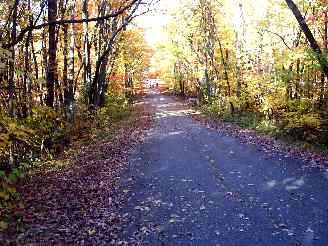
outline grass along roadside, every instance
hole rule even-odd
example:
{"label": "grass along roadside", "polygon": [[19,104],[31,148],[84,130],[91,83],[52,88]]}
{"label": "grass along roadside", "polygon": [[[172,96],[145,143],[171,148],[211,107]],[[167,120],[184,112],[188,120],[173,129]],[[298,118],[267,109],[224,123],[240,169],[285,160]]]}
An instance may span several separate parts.
{"label": "grass along roadside", "polygon": [[283,131],[277,126],[266,120],[262,117],[253,114],[233,115],[220,116],[210,111],[203,107],[193,107],[199,113],[195,114],[192,114],[192,117],[210,127],[218,130],[219,132],[238,138],[241,142],[254,145],[259,149],[265,152],[269,155],[281,155],[287,157],[302,159],[311,166],[327,167],[328,163],[327,146],[316,144],[314,141],[310,142],[298,140],[287,131]]}
{"label": "grass along roadside", "polygon": [[254,131],[259,134],[263,134],[282,141],[287,144],[292,145],[296,147],[315,152],[319,154],[327,156],[328,154],[328,150],[327,146],[323,144],[319,144],[316,140],[316,136],[310,133],[306,133],[300,128],[289,128],[285,129],[281,128],[271,121],[266,119],[257,117],[253,115],[249,114],[250,115],[235,116],[231,116],[223,118],[222,121],[226,123],[230,123],[235,124],[244,129],[250,129]]}

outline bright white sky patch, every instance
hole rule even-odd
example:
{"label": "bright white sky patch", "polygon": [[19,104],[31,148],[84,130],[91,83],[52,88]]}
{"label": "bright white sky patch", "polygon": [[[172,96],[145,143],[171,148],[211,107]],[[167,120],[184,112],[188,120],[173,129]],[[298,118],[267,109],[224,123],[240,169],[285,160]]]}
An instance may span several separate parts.
{"label": "bright white sky patch", "polygon": [[167,38],[163,28],[169,23],[170,19],[169,12],[178,6],[179,2],[178,0],[160,0],[154,7],[152,12],[138,18],[137,25],[145,30],[146,40],[151,46],[155,46],[160,43]]}
{"label": "bright white sky patch", "polygon": [[[167,36],[163,28],[171,21],[170,13],[179,6],[178,5],[184,2],[184,0],[160,0],[160,2],[155,5],[152,12],[145,15],[137,18],[136,23],[137,25],[145,30],[145,37],[147,41],[151,46],[155,47],[159,44],[167,41]],[[225,0],[224,3],[223,8],[228,8],[223,11],[232,14],[228,17],[230,17],[232,22],[236,22],[240,17],[240,13],[239,2],[243,2],[243,12],[246,22],[261,19],[265,17],[268,4],[268,0],[250,0],[246,1],[240,0]],[[276,0],[277,4],[278,4],[279,0]]]}

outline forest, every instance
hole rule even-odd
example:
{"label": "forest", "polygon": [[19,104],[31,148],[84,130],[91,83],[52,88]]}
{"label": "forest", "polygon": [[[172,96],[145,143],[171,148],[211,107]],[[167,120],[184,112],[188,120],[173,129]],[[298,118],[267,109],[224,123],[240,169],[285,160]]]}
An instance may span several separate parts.
{"label": "forest", "polygon": [[16,209],[20,196],[15,184],[28,172],[43,165],[47,160],[53,160],[68,150],[72,144],[97,129],[111,130],[115,123],[127,117],[134,109],[134,102],[148,79],[160,79],[166,83],[170,93],[192,103],[195,108],[211,119],[234,124],[326,156],[328,152],[328,0],[268,0],[264,1],[242,0],[189,0],[167,1],[171,7],[164,12],[168,20],[164,25],[162,38],[155,46],[147,41],[147,32],[137,20],[145,15],[160,16],[156,6],[165,0],[3,0],[0,4],[0,212],[0,231],[7,229],[12,211]]}
{"label": "forest", "polygon": [[30,168],[31,164],[58,155],[85,131],[89,131],[93,127],[120,117],[127,111],[133,88],[137,88],[145,77],[145,72],[149,65],[152,51],[143,36],[143,30],[137,27],[127,28],[130,23],[140,15],[148,12],[154,1],[135,0],[127,1],[51,0],[47,1],[21,0],[10,0],[0,2],[0,106],[0,177],[1,217],[7,215],[5,211],[16,194],[10,184],[18,179],[22,174],[22,169]]}

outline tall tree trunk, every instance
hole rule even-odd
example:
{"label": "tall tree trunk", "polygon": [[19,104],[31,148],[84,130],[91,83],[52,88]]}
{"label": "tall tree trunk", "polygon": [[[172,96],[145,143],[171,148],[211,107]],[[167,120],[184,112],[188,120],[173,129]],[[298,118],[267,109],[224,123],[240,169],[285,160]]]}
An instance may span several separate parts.
{"label": "tall tree trunk", "polygon": [[[49,65],[48,63],[47,40],[46,29],[43,29],[42,34],[42,73],[42,78],[46,78],[47,77],[48,65]],[[40,102],[42,106],[45,104],[46,97],[44,97],[44,84],[42,80],[39,81],[40,95]],[[44,22],[46,19],[46,14],[44,11]]]}
{"label": "tall tree trunk", "polygon": [[[40,104],[43,105],[43,96],[41,84],[43,83],[39,83],[39,68],[38,66],[37,59],[34,47],[34,42],[32,37],[31,42],[31,49],[33,61],[35,73],[35,78],[38,83],[37,89],[40,100]],[[30,104],[32,105],[32,85],[30,85],[28,93],[29,95]]]}
{"label": "tall tree trunk", "polygon": [[67,87],[68,79],[68,38],[69,40],[68,33],[68,25],[64,25],[63,28],[63,48],[62,46],[63,52],[63,75],[62,79],[63,87],[64,93]]}
{"label": "tall tree trunk", "polygon": [[[32,59],[33,51],[34,53],[33,40],[32,32],[31,30],[28,34],[28,36],[29,44],[26,44],[31,46],[31,50],[29,52],[28,48],[29,46],[26,47],[27,51],[25,52],[29,53],[29,59],[27,60],[25,69],[31,73]],[[31,76],[28,76],[27,85],[27,98],[28,112],[29,116],[31,114],[33,105],[32,106],[33,101],[32,96],[32,81]],[[28,0],[28,8],[30,12],[31,10],[31,2],[32,1]],[[29,20],[30,25],[33,24],[33,17],[31,16],[30,15]],[[35,74],[36,72],[36,78],[35,76],[36,80],[38,77],[37,72],[38,74],[38,69],[36,65]]]}
{"label": "tall tree trunk", "polygon": [[104,104],[105,98],[101,98],[106,94],[104,90],[105,90],[106,84],[107,67],[108,61],[108,57],[106,57],[102,63],[101,65],[99,77],[97,88],[96,98],[95,101],[95,105],[102,107]]}
{"label": "tall tree trunk", "polygon": [[[56,26],[52,24],[49,28],[48,57],[47,78],[47,88],[46,105],[53,108],[54,106],[54,87],[57,82],[58,78],[57,77],[57,66],[56,55],[57,51],[56,34]],[[57,16],[57,0],[48,0],[48,22],[51,22],[56,20]]]}
{"label": "tall tree trunk", "polygon": [[[74,89],[75,83],[74,79],[75,75],[75,31],[74,26],[71,26],[70,40],[69,59],[68,69],[69,69],[68,83],[68,87],[66,93],[64,96],[65,99],[66,113],[67,118],[71,123],[74,119],[74,110],[75,112],[74,103]],[[72,9],[72,19],[75,19],[75,4],[74,2]]]}
{"label": "tall tree trunk", "polygon": [[240,16],[237,17],[240,18],[240,25],[238,26],[235,34],[236,34],[236,78],[237,82],[236,89],[236,96],[239,98],[241,95],[241,82],[242,78],[241,69],[242,49],[242,44],[241,35],[243,32],[243,24],[244,26],[243,19],[243,7],[241,1],[239,4],[239,12]]}
{"label": "tall tree trunk", "polygon": [[28,74],[30,71],[30,55],[29,48],[31,36],[32,33],[30,31],[25,42],[24,67],[23,86],[23,93],[22,98],[23,96],[22,113],[24,118],[28,117],[30,106],[28,103],[28,91],[30,91],[30,79]]}
{"label": "tall tree trunk", "polygon": [[[13,118],[15,117],[15,83],[14,79],[15,75],[15,51],[14,47],[11,47],[10,52],[11,50],[11,59],[9,62],[9,68],[8,89],[9,103],[8,112],[10,117]],[[17,32],[16,27],[17,29],[17,12],[18,8],[19,0],[16,0],[13,5],[12,18],[11,40],[14,41],[16,40]],[[13,168],[14,164],[14,147],[13,149],[15,139],[11,139],[11,143],[9,149],[9,168]]]}
{"label": "tall tree trunk", "polygon": [[300,65],[301,65],[300,61],[301,62],[299,58],[298,57],[296,64],[296,75],[295,88],[294,99],[300,99],[300,88],[301,74],[301,70]]}
{"label": "tall tree trunk", "polygon": [[[327,55],[328,47],[328,11],[326,8],[324,15],[324,31],[323,38],[324,50],[324,54]],[[320,107],[326,102],[324,101],[328,99],[325,98],[325,75],[322,71],[321,78],[320,95],[320,101],[319,105]]]}
{"label": "tall tree trunk", "polygon": [[[90,58],[90,53],[91,45],[89,41],[89,29],[88,24],[87,22],[83,24],[84,48],[84,54],[83,58],[84,66],[84,71],[83,75],[84,81],[85,98],[86,102],[88,102],[88,98],[92,77],[91,65]],[[84,0],[83,3],[83,9],[82,14],[83,12],[83,18],[89,19],[88,5],[89,1],[88,0]]]}
{"label": "tall tree trunk", "polygon": [[64,25],[63,28],[64,41],[63,48],[63,77],[62,84],[63,82],[64,99],[65,111],[68,104],[68,83],[68,56],[69,50],[68,41],[69,37],[68,32],[68,25]]}
{"label": "tall tree trunk", "polygon": [[219,40],[218,38],[218,42],[220,51],[221,59],[224,70],[225,79],[227,84],[227,95],[230,96],[231,96],[231,88],[229,79],[228,70],[228,54],[228,50],[226,50],[226,54],[225,55],[223,49],[220,38]]}
{"label": "tall tree trunk", "polygon": [[[8,112],[10,117],[13,118],[15,117],[15,107],[14,103],[15,91],[15,83],[14,79],[15,75],[15,51],[14,47],[11,47],[10,52],[11,50],[11,60],[9,60],[9,70],[8,87],[9,105]],[[13,7],[12,16],[12,25],[11,36],[11,40],[14,41],[16,40],[17,32],[17,12],[19,1],[20,0],[16,0],[14,3]]]}
{"label": "tall tree trunk", "polygon": [[236,90],[236,96],[239,97],[240,97],[241,93],[241,54],[240,56],[241,52],[240,43],[239,38],[237,33],[236,35],[236,83],[237,81]]}

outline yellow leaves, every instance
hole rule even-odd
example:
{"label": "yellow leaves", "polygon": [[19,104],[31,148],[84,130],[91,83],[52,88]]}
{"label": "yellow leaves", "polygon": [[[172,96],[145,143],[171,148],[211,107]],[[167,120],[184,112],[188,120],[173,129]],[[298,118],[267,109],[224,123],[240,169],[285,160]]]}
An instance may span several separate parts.
{"label": "yellow leaves", "polygon": [[35,118],[40,118],[44,119],[53,120],[57,118],[58,114],[52,109],[48,107],[44,106],[40,106],[32,109]]}
{"label": "yellow leaves", "polygon": [[130,30],[123,33],[119,44],[121,49],[121,58],[125,60],[123,61],[130,62],[137,62],[148,63],[151,56],[152,52],[151,48],[148,45],[145,40],[143,31],[138,29],[133,29],[135,30]]}
{"label": "yellow leaves", "polygon": [[234,107],[235,108],[239,110],[243,108],[243,107],[247,102],[247,98],[243,96],[242,97],[232,96],[230,97],[228,97],[228,101],[231,105],[232,103]]}
{"label": "yellow leaves", "polygon": [[9,134],[10,140],[16,139],[24,142],[29,142],[29,139],[32,134],[34,134],[34,131],[31,129],[27,128],[23,126],[18,126],[17,123],[11,123],[8,125],[7,132],[8,136]]}
{"label": "yellow leaves", "polygon": [[0,71],[6,69],[7,66],[5,62],[2,61],[12,61],[12,55],[10,51],[6,49],[3,49],[1,44],[1,41],[0,44]]}
{"label": "yellow leaves", "polygon": [[9,141],[9,135],[4,133],[0,133],[0,149],[4,149],[7,145],[8,147]]}
{"label": "yellow leaves", "polygon": [[143,80],[143,76],[145,71],[150,65],[153,52],[149,45],[147,44],[143,30],[135,28],[136,29],[129,29],[121,33],[115,45],[118,54],[117,55],[115,65],[113,69],[116,79],[112,78],[111,83],[111,89],[114,90],[117,88],[124,87],[124,79],[128,77],[132,78],[134,82],[139,82]]}
{"label": "yellow leaves", "polygon": [[285,93],[286,93],[284,89],[276,89],[275,92],[273,92],[266,96],[262,99],[262,103],[260,111],[263,112],[267,112],[265,111],[271,110],[274,112],[275,112],[285,104]]}
{"label": "yellow leaves", "polygon": [[318,114],[314,113],[310,113],[302,115],[296,112],[291,112],[283,114],[287,120],[288,118],[288,123],[286,127],[287,128],[296,128],[315,129],[319,129],[320,127],[320,117]]}
{"label": "yellow leaves", "polygon": [[4,200],[8,200],[9,198],[9,194],[3,191],[0,191],[0,198]]}
{"label": "yellow leaves", "polygon": [[18,203],[19,194],[18,193],[14,185],[23,175],[20,169],[15,169],[8,173],[0,170],[0,206],[1,210],[0,215],[0,231],[6,230],[8,226],[7,222],[8,218],[8,215],[12,213],[13,211],[19,207],[23,207],[22,203]]}
{"label": "yellow leaves", "polygon": [[21,142],[30,144],[31,142],[31,136],[35,134],[35,131],[31,129],[21,125],[19,125],[16,121],[9,119],[4,118],[0,120],[0,124],[2,127],[0,135],[0,150],[5,150],[9,148],[13,141],[21,141]]}
{"label": "yellow leaves", "polygon": [[8,227],[8,223],[4,221],[1,220],[0,223],[0,231],[6,230]]}

